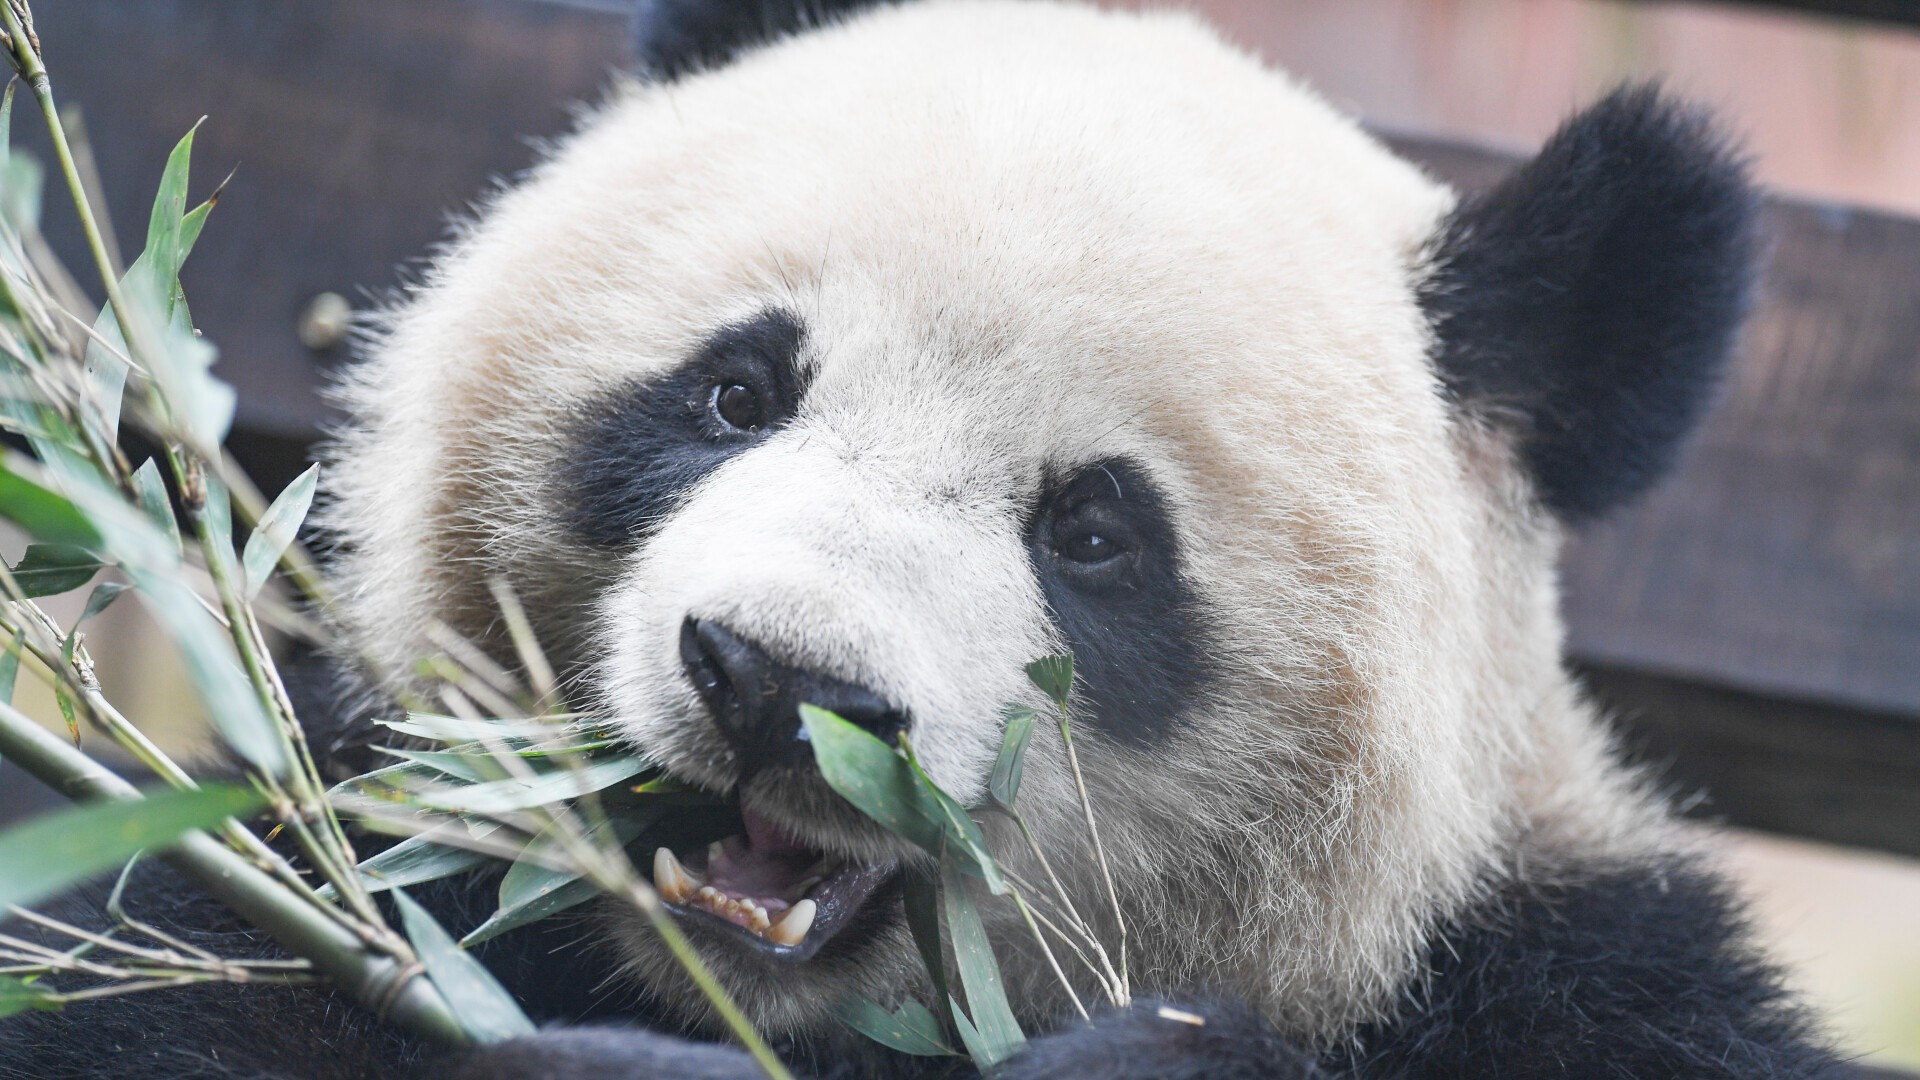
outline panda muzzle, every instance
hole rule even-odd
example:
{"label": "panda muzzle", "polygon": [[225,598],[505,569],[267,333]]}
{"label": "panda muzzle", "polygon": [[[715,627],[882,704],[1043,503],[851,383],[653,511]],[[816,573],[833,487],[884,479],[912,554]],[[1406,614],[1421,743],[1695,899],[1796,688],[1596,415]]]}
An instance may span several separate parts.
{"label": "panda muzzle", "polygon": [[[653,869],[656,888],[681,914],[709,917],[743,932],[746,941],[775,959],[807,960],[866,908],[878,892],[894,878],[898,866],[846,859],[814,849],[760,814],[741,807],[742,832],[678,855],[666,846],[655,850]],[[688,617],[681,628],[680,649],[684,668],[707,713],[732,750],[736,764],[735,791],[765,771],[814,771],[814,757],[798,713],[802,703],[830,710],[892,744],[908,726],[907,714],[873,691],[838,678],[778,661],[764,648],[715,621]]]}

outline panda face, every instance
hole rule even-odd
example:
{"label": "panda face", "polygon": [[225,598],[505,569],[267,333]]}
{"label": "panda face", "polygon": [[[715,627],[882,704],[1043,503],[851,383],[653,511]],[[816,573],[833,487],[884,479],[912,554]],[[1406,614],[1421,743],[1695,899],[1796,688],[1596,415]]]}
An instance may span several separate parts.
{"label": "panda face", "polygon": [[[775,1032],[835,1030],[827,1009],[852,992],[895,1001],[925,978],[899,913],[893,873],[912,853],[834,796],[813,770],[794,711],[804,701],[833,708],[885,739],[908,739],[933,779],[964,802],[981,802],[1008,704],[1045,705],[1023,675],[1029,660],[1070,648],[1079,662],[1077,743],[1116,876],[1141,988],[1211,986],[1247,999],[1284,1028],[1310,1034],[1377,1013],[1405,983],[1425,931],[1483,880],[1519,821],[1626,822],[1630,804],[1559,670],[1551,567],[1557,527],[1535,507],[1507,442],[1445,403],[1419,289],[1451,196],[1307,94],[1185,20],[989,0],[875,12],[673,84],[625,88],[443,255],[347,389],[359,418],[332,471],[347,579],[341,617],[369,656],[422,656],[433,620],[501,650],[488,581],[510,582],[578,699],[680,778],[738,801],[739,835],[689,838],[657,870],[671,893],[684,873],[756,904],[682,904],[717,970],[758,1023]],[[1102,890],[1057,737],[1032,747],[1021,804],[1060,875],[1093,912]],[[991,911],[989,924],[1023,1016],[1051,1018],[1065,1002],[1013,913]],[[665,950],[628,918],[611,929],[658,1000],[698,1000]],[[1039,875],[996,817],[988,836],[1017,872]],[[808,902],[805,934],[769,933]]]}

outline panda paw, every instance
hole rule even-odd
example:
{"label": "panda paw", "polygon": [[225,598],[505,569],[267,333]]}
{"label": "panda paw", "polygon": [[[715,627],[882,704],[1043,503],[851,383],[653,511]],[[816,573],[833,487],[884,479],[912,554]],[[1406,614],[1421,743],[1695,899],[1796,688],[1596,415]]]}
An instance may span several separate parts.
{"label": "panda paw", "polygon": [[1147,1000],[1125,1010],[1112,1010],[1096,1015],[1091,1024],[1082,1024],[1033,1041],[995,1073],[995,1080],[1039,1080],[1062,1077],[1094,1080],[1334,1080],[1307,1053],[1289,1042],[1246,1006],[1228,1002],[1175,1005]]}
{"label": "panda paw", "polygon": [[764,1075],[749,1054],[733,1047],[692,1041],[631,1028],[562,1027],[464,1052],[454,1060],[436,1059],[418,1071],[419,1080],[600,1080],[616,1077],[671,1077],[680,1080],[763,1080]]}

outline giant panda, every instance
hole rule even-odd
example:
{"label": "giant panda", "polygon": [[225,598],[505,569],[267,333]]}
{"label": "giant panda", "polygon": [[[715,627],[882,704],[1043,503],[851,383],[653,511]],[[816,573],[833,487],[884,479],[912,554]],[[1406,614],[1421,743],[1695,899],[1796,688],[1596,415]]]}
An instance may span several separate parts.
{"label": "giant panda", "polygon": [[[1323,102],[1182,14],[1107,12],[1044,0],[934,0],[877,8],[656,0],[639,17],[643,69],[454,239],[386,320],[343,392],[355,418],[329,463],[340,624],[357,654],[399,660],[430,653],[440,623],[509,658],[488,582],[512,585],[572,695],[683,781],[734,801],[743,830],[706,862],[696,846],[640,852],[723,983],[803,1074],[911,1076],[928,1062],[886,1056],[832,1019],[831,1004],[854,993],[892,1004],[930,994],[901,912],[899,880],[916,858],[826,787],[799,732],[798,703],[823,704],[885,738],[908,732],[930,776],[967,803],[981,802],[1008,702],[1042,703],[1023,666],[1065,648],[1077,658],[1077,744],[1125,913],[1136,1004],[1079,1021],[1013,913],[986,906],[1027,1044],[1001,1078],[1815,1077],[1840,1067],[1747,935],[1740,908],[1645,777],[1619,761],[1602,718],[1563,665],[1554,566],[1563,538],[1651,485],[1704,405],[1749,298],[1757,200],[1738,153],[1701,114],[1646,87],[1622,89],[1574,116],[1503,184],[1463,200]],[[488,945],[483,955],[545,1027],[525,1039],[450,1055],[421,1047],[324,991],[210,987],[127,999],[6,1029],[0,1076],[552,1077],[757,1076],[631,911],[614,909],[537,925]],[[1035,739],[1020,800],[1062,877],[1096,914],[1102,887],[1058,739]],[[758,932],[702,915],[675,875],[718,882],[732,894],[811,909]],[[156,872],[148,896],[180,934],[235,935],[242,929]],[[345,763],[372,737],[354,710],[311,711],[317,743]],[[450,887],[434,901],[459,929],[485,911],[486,883]],[[1012,866],[1031,871],[1000,820],[988,836]]]}

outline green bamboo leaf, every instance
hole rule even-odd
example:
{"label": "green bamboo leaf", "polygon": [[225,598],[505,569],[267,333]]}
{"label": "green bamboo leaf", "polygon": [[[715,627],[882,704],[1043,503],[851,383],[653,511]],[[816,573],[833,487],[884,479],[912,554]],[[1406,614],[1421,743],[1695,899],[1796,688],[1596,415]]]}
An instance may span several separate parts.
{"label": "green bamboo leaf", "polygon": [[105,564],[94,554],[82,548],[61,544],[30,544],[19,563],[10,569],[22,592],[28,598],[55,595],[76,589],[88,583]]}
{"label": "green bamboo leaf", "polygon": [[640,773],[651,766],[642,758],[621,756],[595,762],[577,769],[559,769],[528,780],[514,778],[460,787],[414,793],[420,802],[442,810],[487,815],[496,815],[546,804],[562,802],[604,789]]}
{"label": "green bamboo leaf", "polygon": [[177,274],[183,258],[180,249],[182,220],[185,214],[191,155],[194,137],[204,116],[179,140],[169,154],[151,212],[145,253],[152,254],[157,269],[169,280]]}
{"label": "green bamboo leaf", "polygon": [[122,593],[132,587],[128,584],[119,582],[105,582],[95,587],[90,596],[80,617],[75,621],[72,633],[76,633],[81,624],[104,611]]}
{"label": "green bamboo leaf", "polygon": [[[463,947],[474,945],[591,900],[601,891],[576,871],[552,869],[523,856],[508,869],[500,884],[498,909],[484,922],[460,941]],[[631,843],[657,821],[664,808],[656,805],[619,811],[607,823],[617,844],[623,847]],[[556,826],[550,826],[526,845],[528,853],[552,841],[550,834]],[[604,842],[605,833],[597,829],[593,835],[596,842]]]}
{"label": "green bamboo leaf", "polygon": [[1015,707],[1009,709],[1006,714],[1001,747],[989,783],[990,796],[1001,806],[1011,809],[1015,804],[1023,773],[1025,753],[1037,721],[1037,713],[1031,709]]}
{"label": "green bamboo leaf", "polygon": [[[1024,1045],[1025,1039],[1007,1000],[998,964],[958,866],[943,859],[941,889],[946,922],[962,986],[965,991],[979,1045],[974,1052],[976,1063],[988,1070],[1006,1060]],[[973,1040],[968,1039],[969,1049],[973,1050]]]}
{"label": "green bamboo leaf", "polygon": [[499,910],[460,941],[463,947],[471,947],[518,928],[570,909],[593,899],[600,894],[600,890],[588,879],[580,878],[565,883],[511,911]]}
{"label": "green bamboo leaf", "polygon": [[138,851],[171,847],[185,832],[212,827],[229,818],[249,815],[263,805],[263,796],[248,788],[231,785],[209,785],[196,789],[159,791],[139,800],[78,806],[41,816],[0,835],[0,907],[30,905],[121,864]]}
{"label": "green bamboo leaf", "polygon": [[0,216],[13,223],[17,231],[24,226],[37,227],[41,214],[44,172],[39,162],[29,155],[10,155],[0,170]]}
{"label": "green bamboo leaf", "polygon": [[242,559],[244,595],[251,600],[264,585],[295,537],[310,508],[316,485],[318,465],[311,466],[286,487],[267,509],[247,542]]}
{"label": "green bamboo leaf", "polygon": [[280,737],[242,668],[229,635],[202,607],[197,597],[176,576],[141,569],[130,571],[149,611],[161,625],[180,652],[192,684],[226,745],[243,759],[270,775],[283,775],[287,763]]}
{"label": "green bamboo leaf", "polygon": [[13,522],[41,542],[98,550],[102,544],[101,534],[71,499],[42,486],[12,470],[4,464],[0,464],[0,517]]}
{"label": "green bamboo leaf", "polygon": [[21,654],[24,648],[24,627],[15,630],[4,654],[0,654],[0,704],[11,705],[19,668]]}
{"label": "green bamboo leaf", "polygon": [[836,1017],[862,1034],[899,1052],[917,1056],[951,1056],[956,1053],[946,1042],[938,1020],[931,1011],[917,1001],[907,1001],[897,1011],[891,1012],[869,998],[857,997],[843,1000],[833,1010]]}
{"label": "green bamboo leaf", "polygon": [[909,747],[905,746],[907,762],[921,788],[924,801],[938,808],[947,854],[963,860],[963,867],[985,880],[991,892],[1003,896],[1008,890],[980,828],[963,807],[928,777]]}
{"label": "green bamboo leaf", "polygon": [[429,977],[444,997],[464,1029],[478,1043],[487,1044],[532,1034],[536,1028],[512,997],[476,959],[461,949],[437,921],[399,888],[392,891],[399,908],[405,931]]}
{"label": "green bamboo leaf", "polygon": [[0,168],[3,168],[10,158],[11,149],[10,142],[11,119],[15,92],[18,84],[16,80],[10,79],[0,97]]}
{"label": "green bamboo leaf", "polygon": [[946,999],[949,994],[943,959],[939,918],[939,901],[937,883],[933,876],[910,868],[903,875],[903,904],[906,921],[934,988],[936,1001]]}
{"label": "green bamboo leaf", "polygon": [[[422,767],[468,783],[482,783],[503,778],[503,769],[484,752],[438,751],[417,751],[395,748],[378,747],[380,752],[401,758],[406,763]],[[396,769],[406,769],[405,765],[383,768],[357,779],[374,779]]]}
{"label": "green bamboo leaf", "polygon": [[182,546],[178,525],[165,484],[159,472],[156,460],[149,457],[133,474],[132,480],[141,508],[160,531],[171,540],[173,549],[178,553]]}
{"label": "green bamboo leaf", "polygon": [[1074,673],[1074,662],[1071,654],[1058,654],[1039,659],[1027,665],[1026,671],[1031,681],[1051,698],[1059,706],[1064,708],[1071,693]]}
{"label": "green bamboo leaf", "polygon": [[[31,1009],[45,1011],[57,1011],[64,1005],[51,988],[36,982],[28,982],[9,976],[0,975],[0,1019]],[[11,85],[7,96],[11,97]]]}
{"label": "green bamboo leaf", "polygon": [[[410,837],[360,862],[358,869],[368,892],[376,892],[397,886],[404,887],[462,874],[479,867],[492,860],[491,856],[465,848],[442,843],[448,831],[458,829],[475,839],[485,838],[500,827],[497,823],[473,820],[457,820]],[[317,891],[330,899],[336,892],[330,884]]]}
{"label": "green bamboo leaf", "polygon": [[945,831],[943,810],[931,800],[906,759],[875,736],[831,712],[803,703],[798,711],[823,777],[835,791],[878,823],[934,855],[940,852]]}
{"label": "green bamboo leaf", "polygon": [[993,1059],[993,1049],[968,1018],[958,1000],[950,996],[947,1000],[956,1030],[968,1052],[968,1056],[975,1064],[977,1069],[984,1073],[989,1069],[988,1063]]}

